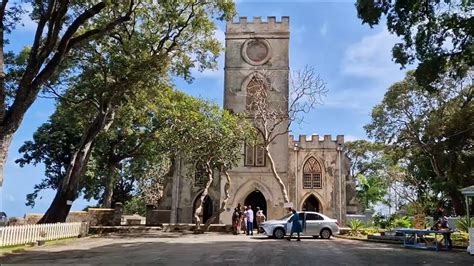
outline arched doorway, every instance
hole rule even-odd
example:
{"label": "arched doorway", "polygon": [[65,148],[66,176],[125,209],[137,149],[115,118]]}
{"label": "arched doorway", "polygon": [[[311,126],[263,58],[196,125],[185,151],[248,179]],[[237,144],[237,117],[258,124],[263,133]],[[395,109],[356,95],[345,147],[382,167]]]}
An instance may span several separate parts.
{"label": "arched doorway", "polygon": [[245,200],[244,203],[245,206],[249,206],[249,204],[254,212],[254,218],[253,225],[254,223],[254,228],[257,228],[256,219],[256,208],[259,207],[263,212],[266,217],[267,215],[267,207],[266,200],[262,192],[258,190],[255,190],[248,195]]}
{"label": "arched doorway", "polygon": [[321,208],[320,207],[320,203],[318,199],[313,195],[311,194],[310,196],[306,198],[307,199],[303,202],[302,209],[304,211],[309,211],[320,212]]}
{"label": "arched doorway", "polygon": [[[203,209],[201,215],[201,223],[206,223],[208,219],[212,216],[213,212],[213,206],[211,198],[207,195],[204,200],[203,205]],[[194,214],[196,210],[198,207],[199,200],[201,196],[202,193],[201,192],[197,198],[196,196],[196,198],[193,205],[193,209],[192,218],[193,222],[195,222]]]}

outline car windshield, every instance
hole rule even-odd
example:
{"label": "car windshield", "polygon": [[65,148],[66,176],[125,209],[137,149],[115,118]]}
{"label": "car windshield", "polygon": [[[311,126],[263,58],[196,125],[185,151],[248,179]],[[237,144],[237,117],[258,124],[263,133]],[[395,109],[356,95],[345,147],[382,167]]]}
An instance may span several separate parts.
{"label": "car windshield", "polygon": [[280,220],[286,220],[293,215],[293,213],[289,213],[287,214],[281,218],[277,219]]}

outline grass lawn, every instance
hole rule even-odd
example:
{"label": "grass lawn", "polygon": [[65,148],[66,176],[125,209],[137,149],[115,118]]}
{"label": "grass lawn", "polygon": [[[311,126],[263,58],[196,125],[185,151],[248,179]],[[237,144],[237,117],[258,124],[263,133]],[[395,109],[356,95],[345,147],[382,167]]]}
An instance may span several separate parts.
{"label": "grass lawn", "polygon": [[[16,245],[12,246],[0,247],[0,256],[4,254],[18,252],[20,252],[32,247],[36,246],[36,244],[30,243],[32,244],[28,244]],[[76,237],[72,237],[70,238],[66,238],[55,240],[45,241],[45,245],[49,246],[50,245],[54,245],[67,243],[67,242],[76,240],[78,238]]]}

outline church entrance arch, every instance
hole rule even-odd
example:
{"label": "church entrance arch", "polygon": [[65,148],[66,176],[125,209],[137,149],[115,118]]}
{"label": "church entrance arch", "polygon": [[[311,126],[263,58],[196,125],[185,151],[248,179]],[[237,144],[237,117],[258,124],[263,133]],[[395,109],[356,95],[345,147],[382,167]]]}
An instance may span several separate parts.
{"label": "church entrance arch", "polygon": [[310,195],[309,195],[303,203],[302,208],[303,211],[308,211],[319,212],[322,210],[320,202],[317,198],[317,197],[312,194]]}
{"label": "church entrance arch", "polygon": [[257,228],[256,219],[256,208],[259,207],[263,212],[266,217],[267,217],[267,207],[266,200],[262,192],[258,190],[256,190],[252,192],[245,198],[244,205],[245,206],[249,206],[249,204],[254,212],[254,220],[253,222],[254,228]]}
{"label": "church entrance arch", "polygon": [[[200,218],[201,216],[201,223],[206,223],[209,218],[212,217],[213,211],[213,206],[211,198],[210,198],[208,194],[204,199],[202,212]],[[201,197],[202,193],[198,194],[200,195],[195,199],[193,206],[192,220],[195,221],[194,214],[197,208],[198,208],[199,200]]]}

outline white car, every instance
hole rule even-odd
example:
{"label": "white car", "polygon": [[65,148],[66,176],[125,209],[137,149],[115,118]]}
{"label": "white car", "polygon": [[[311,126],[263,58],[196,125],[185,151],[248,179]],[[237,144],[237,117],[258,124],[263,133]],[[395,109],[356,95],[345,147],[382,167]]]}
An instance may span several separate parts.
{"label": "white car", "polygon": [[[324,239],[329,239],[333,235],[339,234],[339,228],[338,221],[330,218],[322,214],[315,212],[297,212],[299,219],[302,224],[303,232],[302,230],[302,235],[307,235],[315,237],[320,237]],[[286,235],[290,235],[292,223],[288,221],[293,214],[290,213],[279,219],[275,220],[270,220],[260,224],[259,227],[260,232],[270,237],[274,237],[278,239],[282,239]]]}

